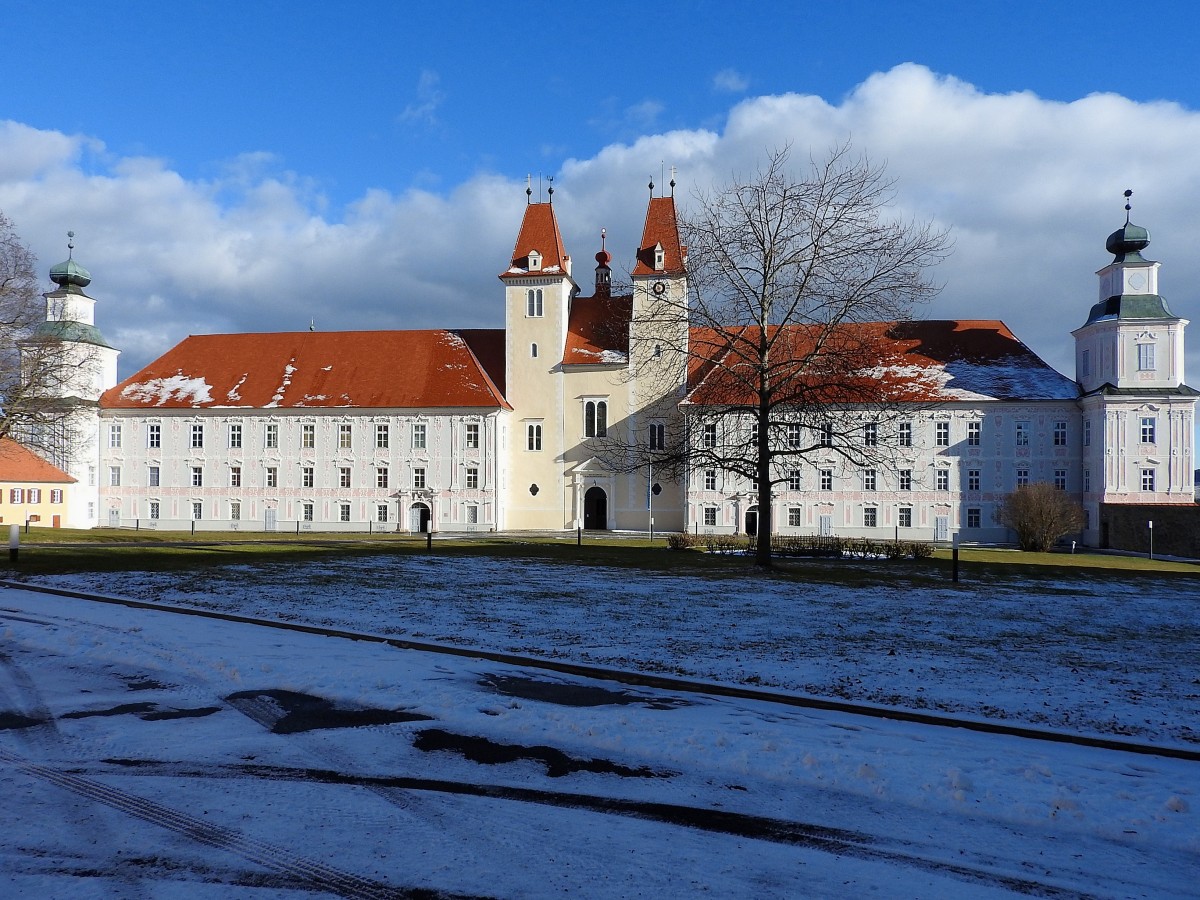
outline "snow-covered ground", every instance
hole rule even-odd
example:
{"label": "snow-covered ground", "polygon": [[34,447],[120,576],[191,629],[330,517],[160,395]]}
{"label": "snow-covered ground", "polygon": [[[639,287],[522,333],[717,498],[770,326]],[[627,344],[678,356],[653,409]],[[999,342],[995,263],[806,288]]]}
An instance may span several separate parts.
{"label": "snow-covered ground", "polygon": [[[35,897],[301,897],[323,889],[347,896],[461,895],[514,897],[755,896],[798,897],[1193,896],[1200,865],[1200,763],[699,695],[645,690],[498,664],[8,589],[0,598],[0,894]],[[736,578],[716,581],[476,559],[386,559],[208,572],[186,587],[153,575],[54,580],[113,594],[235,609],[239,612],[733,681],[748,681],[960,709],[1034,722],[1138,732],[1139,740],[1194,742],[1200,660],[1196,595],[1181,581],[1093,587],[1011,585],[937,592],[847,590]]]}

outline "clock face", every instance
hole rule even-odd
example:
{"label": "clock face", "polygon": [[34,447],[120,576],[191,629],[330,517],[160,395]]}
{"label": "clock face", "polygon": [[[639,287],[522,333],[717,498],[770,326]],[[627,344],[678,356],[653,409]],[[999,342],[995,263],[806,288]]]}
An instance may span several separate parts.
{"label": "clock face", "polygon": [[661,281],[654,282],[652,289],[656,295],[660,295],[664,293],[666,289],[665,283]]}

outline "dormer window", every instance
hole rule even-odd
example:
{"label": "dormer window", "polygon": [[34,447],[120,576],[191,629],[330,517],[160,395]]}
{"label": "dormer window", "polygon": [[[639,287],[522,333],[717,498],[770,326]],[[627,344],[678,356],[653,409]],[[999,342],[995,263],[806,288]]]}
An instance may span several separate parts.
{"label": "dormer window", "polygon": [[655,246],[654,253],[654,268],[660,271],[665,268],[665,252],[660,242]]}
{"label": "dormer window", "polygon": [[531,271],[536,271],[541,269],[542,265],[542,255],[536,250],[531,250],[528,255],[529,269]]}

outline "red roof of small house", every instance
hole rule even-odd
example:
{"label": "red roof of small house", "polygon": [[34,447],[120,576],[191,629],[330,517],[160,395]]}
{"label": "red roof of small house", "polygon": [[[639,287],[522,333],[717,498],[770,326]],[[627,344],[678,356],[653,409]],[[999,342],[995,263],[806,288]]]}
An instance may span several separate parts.
{"label": "red roof of small house", "polygon": [[0,438],[0,482],[9,483],[74,483],[76,479],[45,460],[29,449],[10,438]]}
{"label": "red roof of small house", "polygon": [[[651,276],[657,274],[683,274],[686,249],[680,243],[675,207],[673,197],[651,197],[647,211],[643,233],[632,276]],[[655,249],[660,243],[664,252],[664,265],[660,270],[655,267]]]}
{"label": "red roof of small house", "polygon": [[586,365],[625,364],[628,359],[628,339],[633,297],[628,295],[614,297],[599,293],[592,297],[575,297],[571,306],[563,359],[563,365]]}
{"label": "red roof of small house", "polygon": [[[567,262],[570,257],[566,254],[554,211],[552,203],[529,203],[526,207],[509,266],[499,277],[503,279],[538,274],[567,274]],[[529,256],[535,249],[541,256],[540,269],[531,270]]]}
{"label": "red roof of small house", "polygon": [[[1000,321],[940,321],[851,323],[831,331],[819,327],[791,326],[769,328],[775,381],[795,380],[793,393],[812,403],[847,403],[883,401],[914,403],[989,400],[1074,400],[1080,395],[1077,385],[1042,361]],[[689,390],[684,403],[741,405],[754,401],[757,329],[693,329],[689,336],[693,361],[689,368]],[[823,342],[820,351],[813,351],[819,338]]]}
{"label": "red roof of small house", "polygon": [[448,330],[417,331],[297,332],[190,336],[154,362],[101,395],[101,407],[118,409],[265,408],[510,408],[472,346],[478,346],[494,363],[496,335],[503,332],[469,332],[470,339]]}

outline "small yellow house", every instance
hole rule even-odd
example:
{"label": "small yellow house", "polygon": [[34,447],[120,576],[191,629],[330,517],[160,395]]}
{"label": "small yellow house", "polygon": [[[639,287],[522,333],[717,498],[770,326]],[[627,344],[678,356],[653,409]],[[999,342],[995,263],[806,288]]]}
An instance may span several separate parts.
{"label": "small yellow house", "polygon": [[30,523],[59,528],[66,510],[67,493],[75,482],[73,478],[12,439],[4,438],[0,440],[0,523],[5,525]]}

